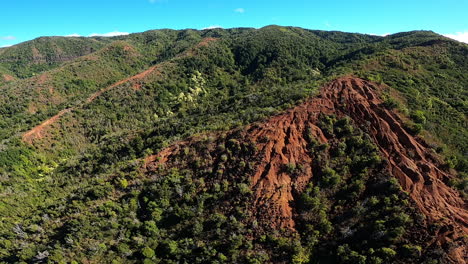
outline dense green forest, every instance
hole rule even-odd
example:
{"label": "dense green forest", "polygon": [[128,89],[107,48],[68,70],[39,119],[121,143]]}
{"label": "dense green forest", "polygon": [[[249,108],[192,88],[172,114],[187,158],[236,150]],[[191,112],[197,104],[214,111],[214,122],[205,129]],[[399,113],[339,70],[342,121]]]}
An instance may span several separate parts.
{"label": "dense green forest", "polygon": [[[15,263],[254,263],[443,263],[446,252],[439,248],[425,248],[431,236],[419,226],[420,213],[381,163],[377,149],[362,130],[347,120],[332,116],[321,116],[323,127],[329,127],[331,142],[325,146],[310,139],[309,146],[316,159],[321,177],[312,180],[302,194],[297,194],[297,232],[259,228],[247,209],[252,201],[249,176],[254,169],[255,146],[226,133],[273,116],[317,94],[321,86],[338,77],[346,75],[357,76],[386,86],[383,97],[388,108],[395,109],[405,120],[408,129],[430,143],[432,149],[444,159],[445,168],[458,176],[449,183],[466,199],[468,190],[468,132],[467,128],[468,46],[428,31],[404,32],[383,37],[339,32],[316,31],[292,27],[269,26],[259,29],[156,30],[110,38],[40,38],[0,50],[0,262]],[[149,172],[142,169],[146,158],[172,144],[190,137],[200,138],[193,147],[181,152],[178,165]],[[58,113],[58,118],[30,137],[27,132]],[[211,156],[224,160],[223,167],[215,169]],[[292,165],[286,168],[291,174],[300,173],[300,169]],[[221,177],[219,170],[229,171],[229,177]],[[371,158],[364,161],[356,159],[365,155]]]}

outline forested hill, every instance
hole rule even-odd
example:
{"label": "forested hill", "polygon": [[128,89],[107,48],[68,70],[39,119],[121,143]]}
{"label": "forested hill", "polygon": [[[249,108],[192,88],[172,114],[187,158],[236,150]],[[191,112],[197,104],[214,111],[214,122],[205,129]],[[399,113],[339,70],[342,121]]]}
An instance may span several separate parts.
{"label": "forested hill", "polygon": [[260,29],[247,28],[192,30],[156,30],[109,38],[43,37],[0,50],[0,262],[11,263],[325,263],[463,263],[467,255],[467,176],[468,46],[429,31],[402,32],[384,37],[352,33],[320,31],[291,27],[268,26]]}

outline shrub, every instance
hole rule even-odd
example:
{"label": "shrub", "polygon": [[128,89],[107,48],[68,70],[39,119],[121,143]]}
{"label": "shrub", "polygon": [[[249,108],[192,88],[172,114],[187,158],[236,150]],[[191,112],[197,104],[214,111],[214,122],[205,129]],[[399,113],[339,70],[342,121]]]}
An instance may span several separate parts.
{"label": "shrub", "polygon": [[394,109],[399,107],[399,103],[394,99],[387,95],[388,96],[382,96],[383,98],[383,103],[384,107],[388,108],[389,109]]}
{"label": "shrub", "polygon": [[225,162],[229,159],[228,158],[226,154],[222,154],[224,155],[221,155],[220,160],[221,158],[221,161]]}
{"label": "shrub", "polygon": [[155,251],[152,249],[148,247],[144,247],[141,252],[144,257],[149,258],[153,258],[155,255]]}
{"label": "shrub", "polygon": [[407,244],[402,246],[402,252],[405,256],[409,257],[414,258],[420,257],[421,255],[422,248],[420,246],[416,245],[413,245]]}
{"label": "shrub", "polygon": [[295,170],[296,172],[296,164],[292,163],[288,163],[287,165],[286,163],[285,170],[286,172],[291,175],[294,174]]}
{"label": "shrub", "polygon": [[124,189],[128,187],[128,181],[126,179],[122,179],[118,182],[120,183],[120,187]]}
{"label": "shrub", "polygon": [[326,186],[327,187],[331,187],[336,185],[340,183],[341,179],[341,178],[336,172],[336,171],[328,167],[326,167],[322,172],[322,176],[321,181],[322,185]]}
{"label": "shrub", "polygon": [[384,248],[380,248],[378,251],[382,256],[383,257],[388,260],[391,259],[397,255],[396,251],[392,249],[387,247],[382,247]]}
{"label": "shrub", "polygon": [[420,124],[424,124],[426,123],[426,119],[425,114],[423,111],[417,110],[413,112],[412,112],[410,116],[413,120],[415,122]]}
{"label": "shrub", "polygon": [[243,183],[242,183],[238,184],[238,186],[239,190],[242,195],[249,194],[251,193],[251,189],[250,188],[247,184]]}
{"label": "shrub", "polygon": [[410,122],[408,123],[404,123],[404,127],[409,133],[413,135],[417,135],[421,132],[423,128],[421,124]]}

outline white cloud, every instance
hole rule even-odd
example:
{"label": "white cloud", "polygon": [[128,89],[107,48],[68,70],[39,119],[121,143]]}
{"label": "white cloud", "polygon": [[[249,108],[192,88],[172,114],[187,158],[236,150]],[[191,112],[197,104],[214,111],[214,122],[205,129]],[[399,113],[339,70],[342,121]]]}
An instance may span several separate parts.
{"label": "white cloud", "polygon": [[0,48],[4,48],[14,46],[12,45],[2,45],[4,46],[0,46]]}
{"label": "white cloud", "polygon": [[90,37],[94,37],[98,36],[105,37],[111,37],[125,35],[129,35],[129,33],[128,32],[124,32],[114,31],[115,32],[101,33],[103,34],[99,33],[93,33],[88,36]]}
{"label": "white cloud", "polygon": [[245,11],[245,9],[243,8],[238,8],[234,9],[234,12],[239,13],[244,13]]}
{"label": "white cloud", "polygon": [[466,32],[457,32],[453,34],[446,34],[443,36],[454,39],[461,42],[468,43],[468,31],[464,31]]}
{"label": "white cloud", "polygon": [[3,40],[14,40],[17,38],[13,36],[0,36],[0,39]]}
{"label": "white cloud", "polygon": [[[114,32],[102,33],[93,33],[86,36],[89,37],[99,37],[97,36],[104,37],[111,37],[125,35],[130,35],[128,34],[130,33],[126,32],[112,31]],[[77,33],[72,33],[74,34],[65,35],[65,37],[85,37]]]}
{"label": "white cloud", "polygon": [[367,33],[370,35],[376,36],[380,36],[384,37],[390,35],[391,33],[378,34],[372,33]]}
{"label": "white cloud", "polygon": [[222,26],[218,25],[213,25],[206,27],[201,30],[204,30],[209,29],[222,28]]}

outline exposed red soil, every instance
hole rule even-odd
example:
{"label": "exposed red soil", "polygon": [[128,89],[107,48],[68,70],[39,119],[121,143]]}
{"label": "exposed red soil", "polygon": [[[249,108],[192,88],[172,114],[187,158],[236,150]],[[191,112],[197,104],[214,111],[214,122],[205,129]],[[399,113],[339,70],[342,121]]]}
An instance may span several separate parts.
{"label": "exposed red soil", "polygon": [[132,87],[135,91],[137,91],[141,90],[142,84],[140,83],[134,83]]}
{"label": "exposed red soil", "polygon": [[[357,78],[343,78],[334,82],[322,91],[322,97],[333,101],[338,113],[349,115],[354,121],[368,127],[371,135],[383,155],[388,160],[391,170],[391,174],[398,179],[404,191],[407,191],[422,213],[426,215],[428,219],[443,226],[439,231],[439,236],[435,242],[443,244],[447,242],[462,239],[468,234],[468,216],[467,203],[462,199],[457,191],[447,186],[448,180],[454,177],[447,172],[440,169],[442,165],[438,158],[434,156],[428,146],[422,139],[414,137],[405,130],[401,119],[393,112],[381,106],[382,101],[377,94],[378,86]],[[453,259],[460,263],[467,254],[466,249],[460,247],[452,253]]]}
{"label": "exposed red soil", "polygon": [[431,152],[425,142],[409,134],[403,127],[401,119],[393,112],[381,106],[382,102],[378,97],[376,93],[377,86],[356,78],[344,78],[334,82],[328,89],[324,89],[322,93],[323,97],[333,101],[337,111],[348,115],[358,123],[366,125],[383,155],[388,159],[392,169],[391,173],[398,179],[403,189],[408,192],[423,213],[433,220],[444,223],[455,223],[464,233],[468,232],[468,214],[466,204],[456,191],[446,185],[447,181],[454,176],[440,169],[442,164]]}
{"label": "exposed red soil", "polygon": [[126,51],[132,51],[132,52],[136,50],[132,47],[128,45],[127,45],[123,47],[123,50]]}
{"label": "exposed red soil", "polygon": [[[274,228],[294,229],[293,210],[290,205],[293,200],[293,190],[301,192],[313,176],[311,165],[311,156],[307,149],[306,134],[311,133],[321,143],[327,142],[327,138],[316,124],[320,113],[337,115],[341,117],[348,116],[357,124],[366,128],[388,163],[390,172],[400,182],[402,189],[408,193],[421,212],[426,215],[428,223],[437,223],[442,227],[436,232],[434,242],[440,245],[451,243],[459,245],[450,252],[452,260],[457,263],[463,263],[466,255],[466,237],[468,233],[468,216],[467,205],[457,192],[446,184],[454,176],[441,169],[442,164],[421,138],[414,137],[404,129],[404,122],[396,113],[383,107],[379,94],[382,86],[354,77],[344,77],[336,80],[322,88],[320,95],[280,115],[275,116],[262,123],[254,124],[244,129],[243,136],[254,142],[262,158],[257,164],[251,180],[251,186],[255,197],[251,210],[259,223],[267,223]],[[191,144],[187,141],[178,143],[145,160],[145,167],[150,169],[164,163],[171,163],[171,157],[182,149],[181,145]],[[300,175],[293,177],[283,169],[286,164],[306,164]]]}
{"label": "exposed red soil", "polygon": [[203,38],[198,44],[182,53],[176,56],[177,57],[192,56],[197,55],[198,51],[201,47],[206,47],[210,45],[210,44],[219,40],[218,38],[206,37],[208,38]]}
{"label": "exposed red soil", "polygon": [[202,41],[198,43],[196,47],[204,47],[209,45],[210,43],[219,40],[216,38],[209,37],[202,39]]}
{"label": "exposed red soil", "polygon": [[[258,218],[266,221],[270,221],[273,227],[280,228],[294,228],[293,214],[292,209],[289,204],[293,199],[292,192],[294,187],[300,192],[304,189],[312,177],[311,158],[308,154],[306,136],[308,128],[314,137],[321,143],[326,143],[327,140],[320,128],[315,125],[320,113],[333,114],[333,104],[329,101],[319,98],[315,98],[308,102],[292,109],[281,115],[276,116],[272,118],[265,123],[247,129],[248,133],[257,146],[258,150],[264,154],[264,159],[260,162],[252,179],[252,188],[257,198],[253,206]],[[284,171],[284,166],[288,164],[304,164],[303,173],[293,180],[290,174]],[[266,217],[271,219],[263,219]]]}
{"label": "exposed red soil", "polygon": [[3,74],[3,77],[4,81],[8,81],[6,82],[13,81],[15,78],[12,76],[7,74]]}
{"label": "exposed red soil", "polygon": [[52,124],[57,121],[60,117],[69,112],[73,109],[69,108],[67,109],[61,110],[61,111],[52,117],[48,119],[39,125],[35,127],[29,131],[23,134],[22,139],[23,141],[28,143],[31,144],[33,143],[33,140],[42,138],[43,134],[43,130],[48,126]]}

